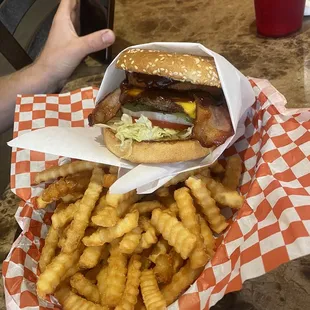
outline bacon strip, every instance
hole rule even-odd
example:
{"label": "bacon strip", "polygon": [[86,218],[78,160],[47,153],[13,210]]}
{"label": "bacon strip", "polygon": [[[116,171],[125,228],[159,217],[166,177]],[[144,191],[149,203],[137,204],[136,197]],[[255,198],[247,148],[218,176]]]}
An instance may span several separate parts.
{"label": "bacon strip", "polygon": [[95,124],[100,123],[106,123],[116,115],[121,106],[121,104],[119,100],[121,91],[120,92],[120,88],[118,88],[106,96],[102,101],[98,103],[92,112],[88,117],[89,125],[92,126]]}
{"label": "bacon strip", "polygon": [[202,146],[207,147],[218,146],[224,143],[228,137],[229,137],[233,134],[233,130],[228,109],[226,104],[223,104],[216,106],[211,98],[206,98],[202,101],[197,97],[195,98],[196,104],[196,119],[194,124],[193,133],[193,138],[198,140]]}

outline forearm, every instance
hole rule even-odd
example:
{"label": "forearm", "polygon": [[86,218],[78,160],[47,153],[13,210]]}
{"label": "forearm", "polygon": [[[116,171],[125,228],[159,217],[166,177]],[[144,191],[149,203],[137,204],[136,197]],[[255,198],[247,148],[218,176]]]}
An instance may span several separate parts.
{"label": "forearm", "polygon": [[49,76],[49,74],[44,68],[39,65],[35,63],[35,64],[29,66],[8,76],[0,77],[0,133],[12,126],[14,118],[15,103],[18,94],[29,94],[48,93],[56,91],[59,85],[55,80],[53,76]]}

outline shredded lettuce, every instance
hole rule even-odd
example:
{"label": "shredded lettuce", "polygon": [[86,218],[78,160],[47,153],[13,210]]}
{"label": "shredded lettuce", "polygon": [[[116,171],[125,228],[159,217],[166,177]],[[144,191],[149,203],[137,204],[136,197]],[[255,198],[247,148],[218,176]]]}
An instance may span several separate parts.
{"label": "shredded lettuce", "polygon": [[180,131],[172,129],[165,128],[161,128],[157,126],[153,126],[151,122],[148,118],[143,115],[135,122],[133,121],[132,117],[124,113],[120,119],[113,119],[106,125],[114,131],[116,136],[121,142],[121,148],[128,148],[128,144],[131,144],[133,140],[138,142],[145,141],[149,141],[180,140],[190,137],[193,127],[190,127],[185,130]]}

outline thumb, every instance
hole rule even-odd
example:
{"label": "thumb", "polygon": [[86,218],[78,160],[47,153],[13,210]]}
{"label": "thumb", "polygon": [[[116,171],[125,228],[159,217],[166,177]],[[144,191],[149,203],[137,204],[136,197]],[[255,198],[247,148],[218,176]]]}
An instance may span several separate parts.
{"label": "thumb", "polygon": [[95,52],[102,50],[108,47],[114,43],[115,39],[115,35],[113,31],[108,29],[104,29],[106,30],[101,30],[90,34],[79,38],[79,40],[78,47],[81,54],[81,57],[84,57],[89,54]]}

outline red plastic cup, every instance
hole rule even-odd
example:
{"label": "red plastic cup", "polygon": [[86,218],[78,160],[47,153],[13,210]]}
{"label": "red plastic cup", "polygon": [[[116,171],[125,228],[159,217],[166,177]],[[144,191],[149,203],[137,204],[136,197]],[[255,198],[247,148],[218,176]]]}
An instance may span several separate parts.
{"label": "red plastic cup", "polygon": [[269,37],[279,37],[286,36],[297,31],[301,28],[304,13],[305,5],[305,0],[254,0],[255,2],[256,21],[258,34]]}

